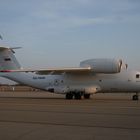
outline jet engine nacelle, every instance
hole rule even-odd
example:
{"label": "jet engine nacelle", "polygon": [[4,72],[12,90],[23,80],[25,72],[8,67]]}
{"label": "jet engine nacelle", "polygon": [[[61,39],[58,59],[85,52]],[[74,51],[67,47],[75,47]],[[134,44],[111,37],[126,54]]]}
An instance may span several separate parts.
{"label": "jet engine nacelle", "polygon": [[106,73],[104,74],[119,73],[121,70],[122,64],[122,60],[110,59],[89,59],[84,61],[83,60],[80,64],[80,67],[89,67],[93,69],[93,72],[98,73]]}

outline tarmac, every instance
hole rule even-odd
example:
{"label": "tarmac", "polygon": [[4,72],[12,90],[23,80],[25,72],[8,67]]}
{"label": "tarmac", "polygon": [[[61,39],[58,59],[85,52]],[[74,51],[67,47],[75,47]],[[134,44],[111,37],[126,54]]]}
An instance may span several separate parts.
{"label": "tarmac", "polygon": [[0,95],[0,139],[3,140],[140,140],[140,101],[132,101],[131,98],[132,94],[101,94],[93,95],[90,100],[65,100],[64,95],[57,95],[44,92],[1,92]]}

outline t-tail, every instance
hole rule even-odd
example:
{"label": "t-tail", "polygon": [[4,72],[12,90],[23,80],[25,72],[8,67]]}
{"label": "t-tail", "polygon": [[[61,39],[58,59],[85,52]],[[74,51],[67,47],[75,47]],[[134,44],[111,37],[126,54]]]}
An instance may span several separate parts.
{"label": "t-tail", "polygon": [[20,47],[14,48],[0,47],[0,71],[1,71],[16,70],[21,68],[21,67],[16,58],[14,54],[14,52],[15,54],[14,49],[18,49]]}

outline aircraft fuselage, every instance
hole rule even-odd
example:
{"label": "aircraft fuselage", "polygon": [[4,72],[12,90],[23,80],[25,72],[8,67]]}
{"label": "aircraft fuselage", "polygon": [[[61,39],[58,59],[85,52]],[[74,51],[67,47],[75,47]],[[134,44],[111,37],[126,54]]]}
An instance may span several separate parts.
{"label": "aircraft fuselage", "polygon": [[94,73],[82,75],[80,74],[72,74],[52,75],[40,75],[33,73],[29,72],[29,73],[24,72],[20,73],[13,72],[15,73],[8,73],[3,76],[5,77],[23,84],[32,86],[33,87],[45,90],[53,89],[54,92],[64,94],[70,91],[85,91],[85,89],[90,89],[90,94],[100,92],[139,92],[140,90],[140,79],[139,75],[140,73],[135,71],[122,71],[121,73],[111,74],[96,74]]}

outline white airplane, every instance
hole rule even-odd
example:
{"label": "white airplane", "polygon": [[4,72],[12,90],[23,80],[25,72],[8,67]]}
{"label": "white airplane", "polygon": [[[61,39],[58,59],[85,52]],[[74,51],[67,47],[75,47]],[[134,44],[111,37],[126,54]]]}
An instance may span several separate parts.
{"label": "white airplane", "polygon": [[83,61],[80,63],[80,67],[68,68],[64,68],[52,69],[54,68],[34,70],[32,69],[22,69],[14,55],[14,49],[18,48],[14,48],[0,47],[0,76],[4,77],[22,84],[26,85],[51,92],[57,93],[60,94],[64,94],[66,95],[66,99],[81,99],[82,95],[85,99],[89,99],[91,94],[100,93],[111,93],[115,92],[116,93],[120,92],[135,93],[132,98],[134,100],[138,100],[138,94],[140,91],[140,72],[136,71],[134,71],[122,70],[122,60],[108,59],[91,59]]}

